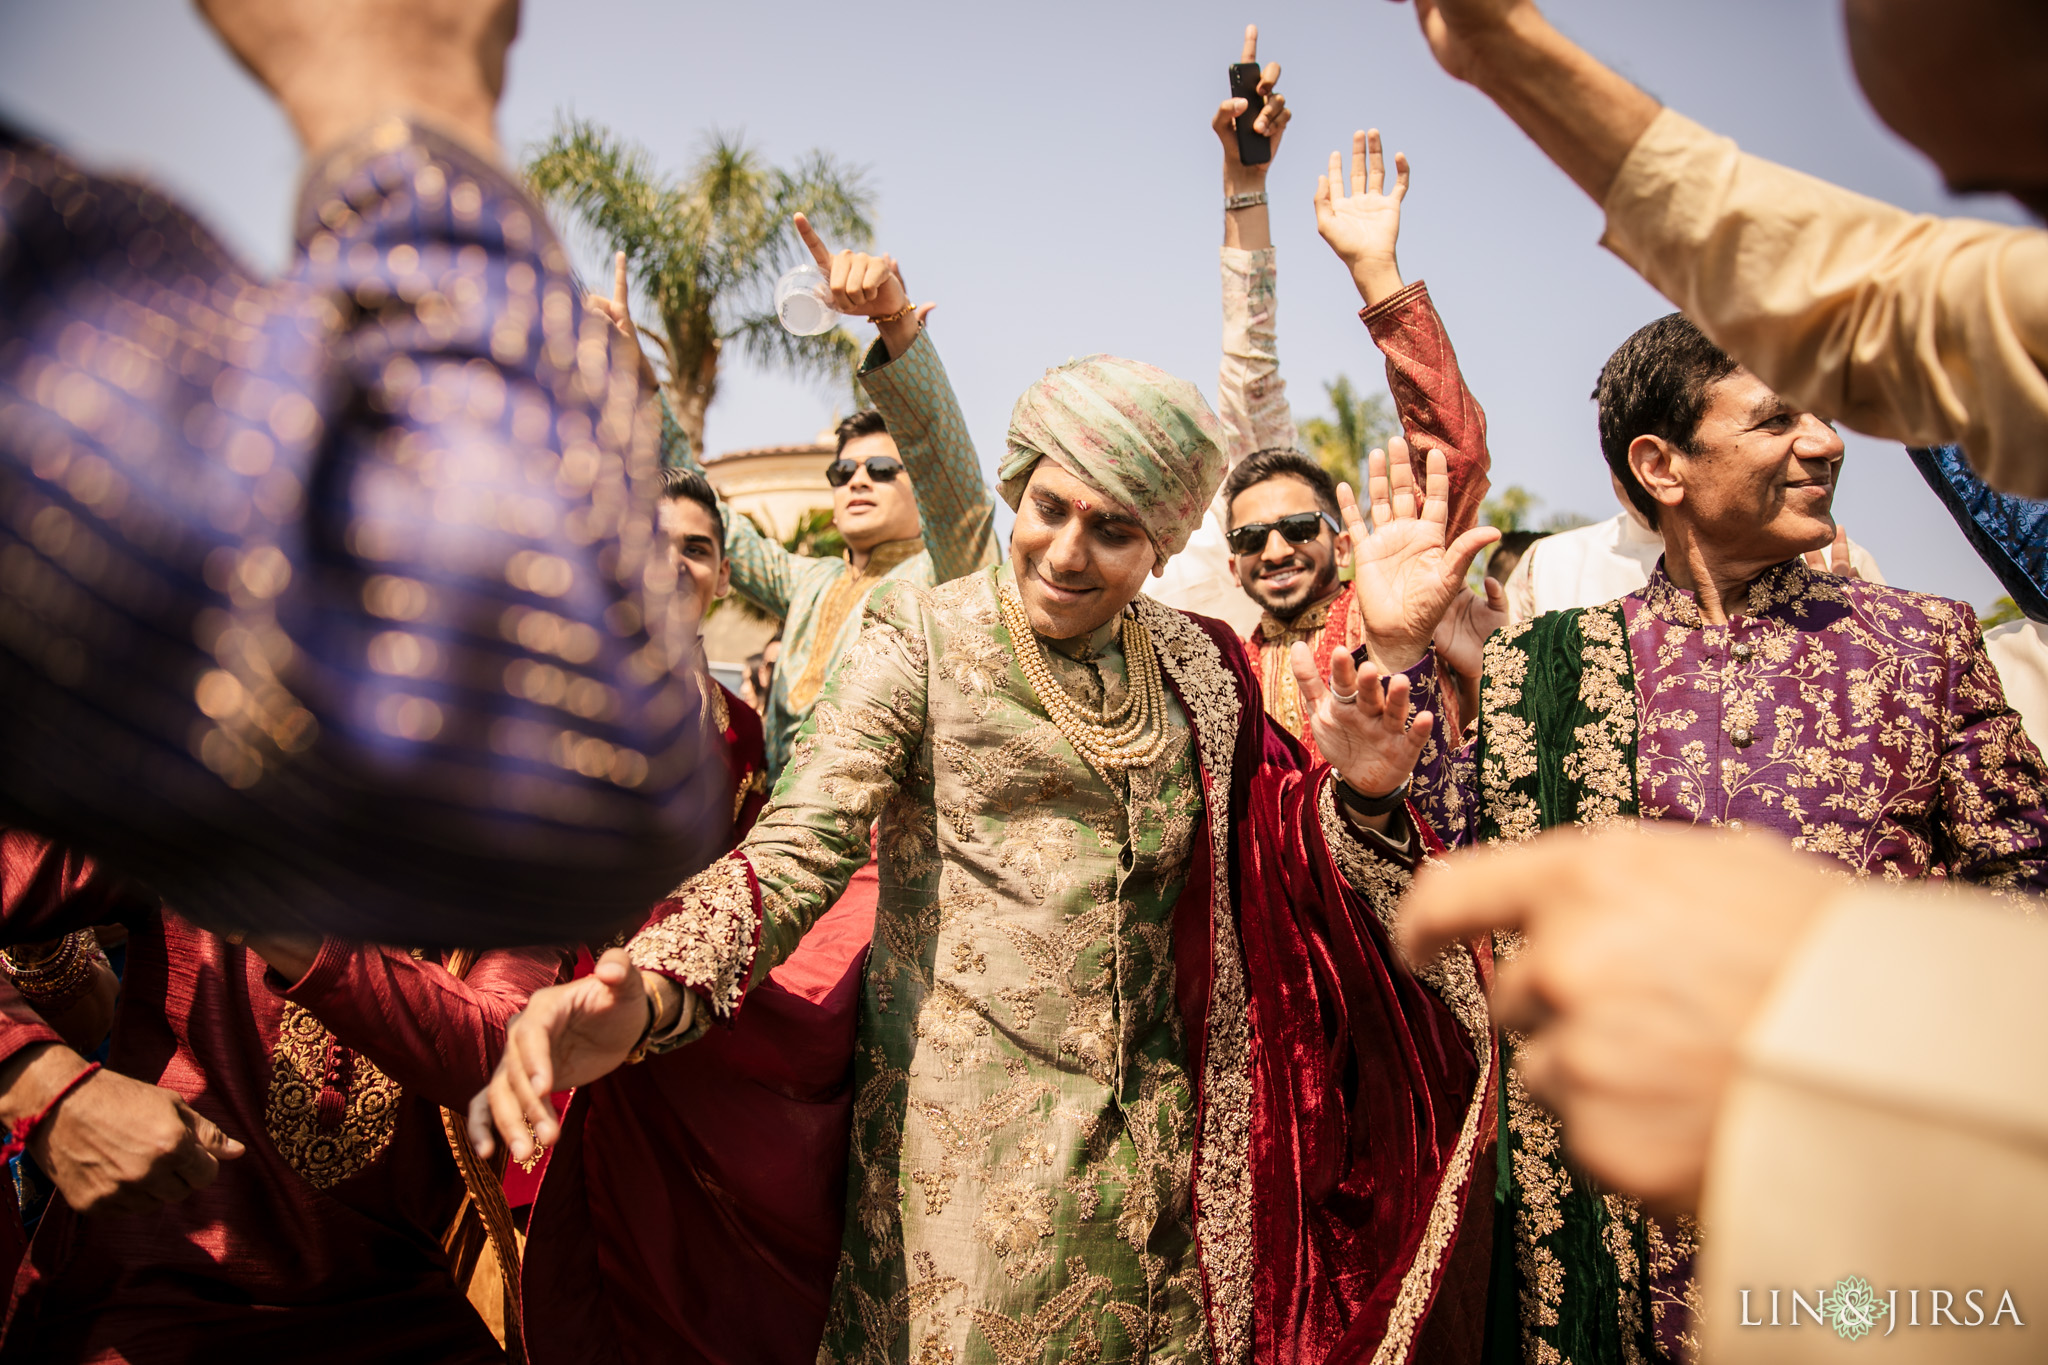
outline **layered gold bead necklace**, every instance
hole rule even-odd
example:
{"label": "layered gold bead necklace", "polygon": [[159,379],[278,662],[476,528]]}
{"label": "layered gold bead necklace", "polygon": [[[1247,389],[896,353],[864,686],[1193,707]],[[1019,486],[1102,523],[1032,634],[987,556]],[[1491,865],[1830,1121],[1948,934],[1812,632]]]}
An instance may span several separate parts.
{"label": "layered gold bead necklace", "polygon": [[1111,711],[1106,698],[1102,713],[1082,709],[1053,674],[1043,648],[1013,587],[1004,585],[998,595],[1001,615],[1016,647],[1017,663],[1049,718],[1082,757],[1107,778],[1111,773],[1149,766],[1161,758],[1168,741],[1167,708],[1159,663],[1147,627],[1132,613],[1126,612],[1121,625],[1121,639],[1129,681],[1123,703]]}

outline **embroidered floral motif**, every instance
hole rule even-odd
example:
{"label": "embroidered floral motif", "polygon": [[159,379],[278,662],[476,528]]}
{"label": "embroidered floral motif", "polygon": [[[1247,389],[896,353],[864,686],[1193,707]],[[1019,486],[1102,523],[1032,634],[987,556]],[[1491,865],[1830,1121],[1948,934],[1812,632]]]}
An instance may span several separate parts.
{"label": "embroidered floral motif", "polygon": [[[728,1018],[740,1003],[758,938],[759,923],[754,876],[744,856],[734,852],[681,886],[670,899],[672,911],[636,934],[626,947],[633,965],[661,973],[692,991],[719,1016]],[[693,1035],[694,1031],[657,1046],[673,1046]]]}
{"label": "embroidered floral motif", "polygon": [[[1460,945],[1446,949],[1416,975],[1445,1001],[1461,1025],[1480,1068],[1454,1147],[1446,1162],[1417,1253],[1406,1272],[1389,1313],[1388,1326],[1373,1356],[1373,1365],[1402,1365],[1437,1284],[1438,1272],[1457,1235],[1483,1127],[1490,1115],[1489,1100],[1494,1051],[1488,1006],[1471,950]],[[1365,899],[1385,927],[1392,930],[1399,902],[1413,878],[1406,870],[1367,851],[1353,834],[1333,799],[1334,774],[1326,774],[1316,799],[1325,840],[1347,882]]]}
{"label": "embroidered floral motif", "polygon": [[1246,982],[1228,884],[1230,837],[1228,814],[1235,746],[1244,701],[1215,644],[1185,616],[1141,596],[1137,601],[1173,687],[1187,709],[1204,772],[1212,858],[1213,967],[1196,1182],[1203,1219],[1201,1230],[1209,1296],[1208,1309],[1216,1360],[1234,1365],[1250,1359],[1253,1263],[1249,1145],[1251,1102]]}
{"label": "embroidered floral motif", "polygon": [[318,1190],[328,1190],[376,1162],[393,1138],[402,1099],[401,1088],[366,1057],[342,1046],[317,1018],[295,1002],[286,1001],[272,1058],[272,1076],[265,1109],[265,1129],[276,1150],[301,1177]]}

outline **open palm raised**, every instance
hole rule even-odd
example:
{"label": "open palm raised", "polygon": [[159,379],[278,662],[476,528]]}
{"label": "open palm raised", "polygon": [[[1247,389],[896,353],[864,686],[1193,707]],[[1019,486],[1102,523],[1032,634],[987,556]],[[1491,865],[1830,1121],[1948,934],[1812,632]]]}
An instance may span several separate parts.
{"label": "open palm raised", "polygon": [[1348,485],[1340,485],[1339,496],[1354,568],[1354,590],[1371,658],[1387,671],[1401,671],[1421,660],[1442,617],[1465,591],[1465,576],[1476,554],[1500,537],[1497,528],[1472,528],[1447,546],[1445,542],[1449,484],[1445,458],[1439,450],[1429,452],[1422,485],[1418,488],[1408,446],[1402,438],[1394,438],[1385,451],[1373,450],[1368,458],[1371,531]]}

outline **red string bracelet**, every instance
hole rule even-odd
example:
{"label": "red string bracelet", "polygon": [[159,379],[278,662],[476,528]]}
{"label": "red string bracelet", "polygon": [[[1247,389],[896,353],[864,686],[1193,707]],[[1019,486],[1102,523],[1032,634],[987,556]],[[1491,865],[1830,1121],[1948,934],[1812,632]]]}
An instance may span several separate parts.
{"label": "red string bracelet", "polygon": [[48,1116],[54,1108],[94,1074],[102,1069],[100,1063],[92,1062],[63,1085],[39,1112],[33,1115],[19,1119],[13,1124],[4,1143],[0,1143],[0,1165],[25,1152],[28,1140],[35,1130]]}

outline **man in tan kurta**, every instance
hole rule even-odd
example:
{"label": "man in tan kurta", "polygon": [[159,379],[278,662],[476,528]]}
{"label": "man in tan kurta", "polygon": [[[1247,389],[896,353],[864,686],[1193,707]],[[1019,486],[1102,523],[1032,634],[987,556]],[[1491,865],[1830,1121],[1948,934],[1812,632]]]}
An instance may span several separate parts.
{"label": "man in tan kurta", "polygon": [[[1526,0],[1417,0],[1428,39],[1446,70],[1486,91],[1607,213],[1603,243],[1688,314],[1712,340],[1794,405],[1827,415],[1860,432],[1916,445],[1962,444],[1977,471],[1998,489],[2034,497],[2048,492],[2048,231],[1909,212],[1754,157],[1655,100],[1566,39]],[[2039,217],[2048,211],[2048,87],[2039,76],[2048,46],[2048,20],[2031,0],[1857,0],[1847,6],[1851,47],[1865,91],[1886,121],[1927,153],[1954,188],[2008,191]],[[2006,90],[1969,89],[2003,79]]]}

